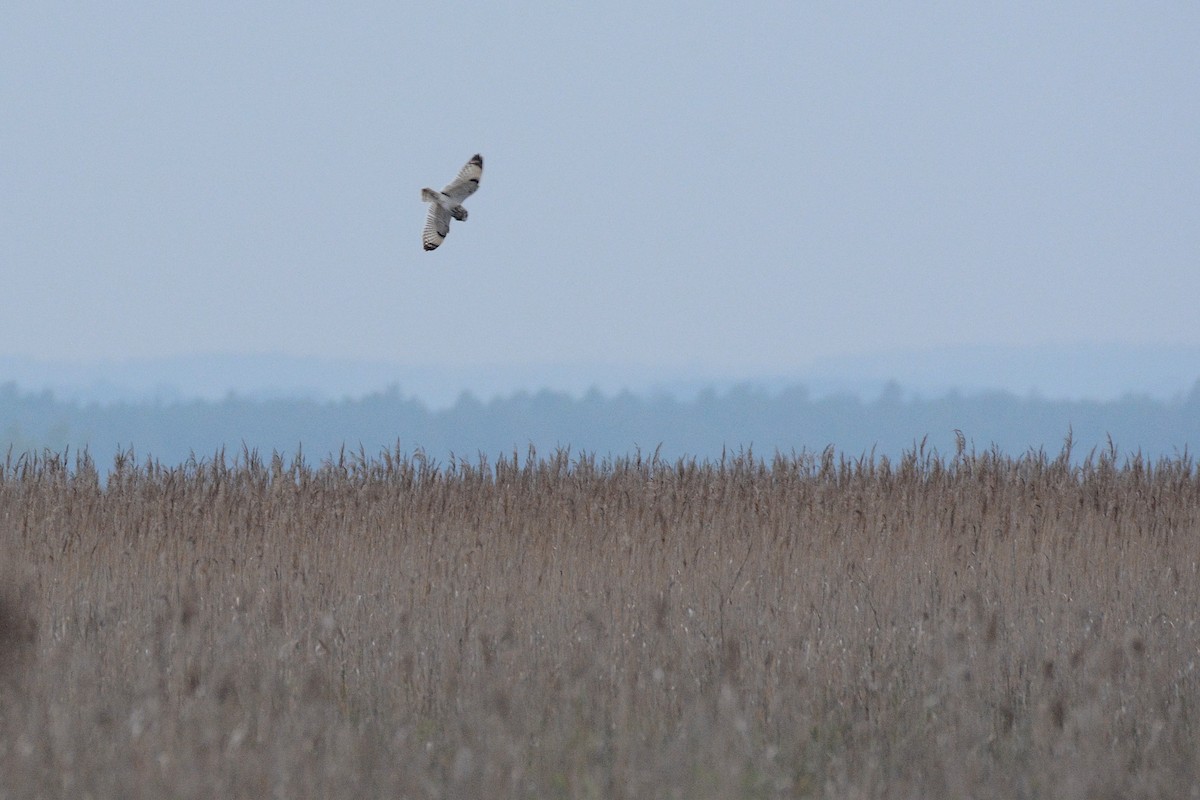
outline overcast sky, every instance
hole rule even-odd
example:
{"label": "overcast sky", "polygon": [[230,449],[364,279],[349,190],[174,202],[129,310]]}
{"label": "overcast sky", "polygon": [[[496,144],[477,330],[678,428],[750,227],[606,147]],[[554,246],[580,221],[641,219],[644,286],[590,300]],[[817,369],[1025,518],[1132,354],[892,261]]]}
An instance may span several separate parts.
{"label": "overcast sky", "polygon": [[[0,355],[83,361],[210,353],[271,353],[417,364],[625,363],[681,369],[785,372],[820,359],[938,346],[1111,342],[1200,346],[1200,3],[826,3],[649,3],[394,3],[4,3],[0,17]],[[486,158],[482,186],[440,250],[423,253],[421,186],[443,186],[475,151]]]}

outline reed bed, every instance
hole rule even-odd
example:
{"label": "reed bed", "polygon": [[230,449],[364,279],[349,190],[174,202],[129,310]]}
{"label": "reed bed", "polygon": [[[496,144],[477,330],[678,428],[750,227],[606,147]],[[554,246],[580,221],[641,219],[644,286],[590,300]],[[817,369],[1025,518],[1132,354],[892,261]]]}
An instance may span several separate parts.
{"label": "reed bed", "polygon": [[914,449],[898,460],[807,452],[764,460],[746,451],[712,462],[635,457],[606,460],[563,452],[435,463],[417,453],[343,454],[317,465],[247,452],[169,466],[123,454],[102,472],[86,455],[9,455],[0,477],[0,797],[837,798],[980,797],[1013,798],[1200,797],[1200,623],[1200,472],[1187,456],[1152,463],[1107,451],[1087,456],[969,452],[961,445],[953,456]]}

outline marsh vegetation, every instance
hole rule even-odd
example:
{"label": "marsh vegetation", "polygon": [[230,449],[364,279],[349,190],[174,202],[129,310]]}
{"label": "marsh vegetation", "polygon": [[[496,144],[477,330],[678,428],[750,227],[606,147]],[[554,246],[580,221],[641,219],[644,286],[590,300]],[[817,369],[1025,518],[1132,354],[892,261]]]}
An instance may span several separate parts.
{"label": "marsh vegetation", "polygon": [[317,465],[244,453],[172,466],[121,456],[102,471],[85,456],[12,455],[0,473],[0,797],[214,797],[770,798],[775,797],[1185,797],[1200,781],[1197,728],[1200,709],[1200,470],[1186,457],[1151,463],[1108,451],[1080,458],[1034,452],[1018,457],[962,449],[945,457],[915,449],[899,459],[845,459],[828,452],[762,459],[744,452],[715,461],[603,460],[564,452],[442,464],[397,452],[339,457]]}

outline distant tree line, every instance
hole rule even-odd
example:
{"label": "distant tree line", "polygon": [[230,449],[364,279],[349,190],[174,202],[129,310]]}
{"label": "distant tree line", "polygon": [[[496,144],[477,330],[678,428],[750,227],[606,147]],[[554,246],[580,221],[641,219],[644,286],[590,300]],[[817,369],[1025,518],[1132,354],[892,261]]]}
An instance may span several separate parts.
{"label": "distant tree line", "polygon": [[595,390],[581,397],[550,391],[517,394],[485,401],[464,393],[452,407],[434,410],[394,389],[363,397],[334,402],[299,399],[254,399],[232,395],[221,401],[84,404],[61,401],[49,393],[24,393],[13,384],[0,385],[0,446],[10,451],[86,449],[100,465],[120,451],[170,464],[213,457],[217,451],[297,454],[316,461],[346,450],[374,455],[383,449],[425,453],[435,459],[490,457],[534,446],[540,453],[562,448],[604,456],[659,452],[662,457],[719,458],[722,453],[749,448],[766,458],[777,452],[820,451],[830,447],[845,455],[898,455],[917,446],[952,454],[959,430],[969,447],[1017,454],[1043,448],[1056,454],[1069,434],[1077,457],[1085,457],[1090,449],[1115,447],[1119,453],[1155,458],[1193,452],[1200,443],[1200,384],[1186,396],[1170,401],[1133,396],[1106,402],[1050,400],[999,393],[966,396],[954,393],[933,399],[906,398],[895,384],[871,401],[852,396],[813,397],[802,386],[775,393],[744,385],[722,393],[706,390],[690,401],[666,396],[605,395]]}

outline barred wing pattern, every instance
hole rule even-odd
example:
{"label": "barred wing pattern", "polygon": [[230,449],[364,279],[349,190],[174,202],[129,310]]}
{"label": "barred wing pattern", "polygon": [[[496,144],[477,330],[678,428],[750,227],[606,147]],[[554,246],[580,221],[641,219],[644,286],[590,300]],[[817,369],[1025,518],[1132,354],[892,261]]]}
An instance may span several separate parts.
{"label": "barred wing pattern", "polygon": [[456,203],[460,203],[475,192],[478,188],[482,172],[483,164],[481,155],[476,154],[460,171],[454,180],[443,189],[443,193]]}
{"label": "barred wing pattern", "polygon": [[448,234],[451,217],[458,220],[466,220],[468,215],[466,209],[462,207],[461,202],[473,194],[478,188],[482,172],[483,163],[481,155],[475,154],[459,172],[455,179],[440,192],[427,188],[422,190],[422,201],[430,203],[423,234],[423,246],[426,251],[431,251],[440,246]]}
{"label": "barred wing pattern", "polygon": [[430,206],[423,233],[423,245],[426,252],[435,249],[443,242],[449,231],[450,213],[447,209],[437,202],[433,202]]}

